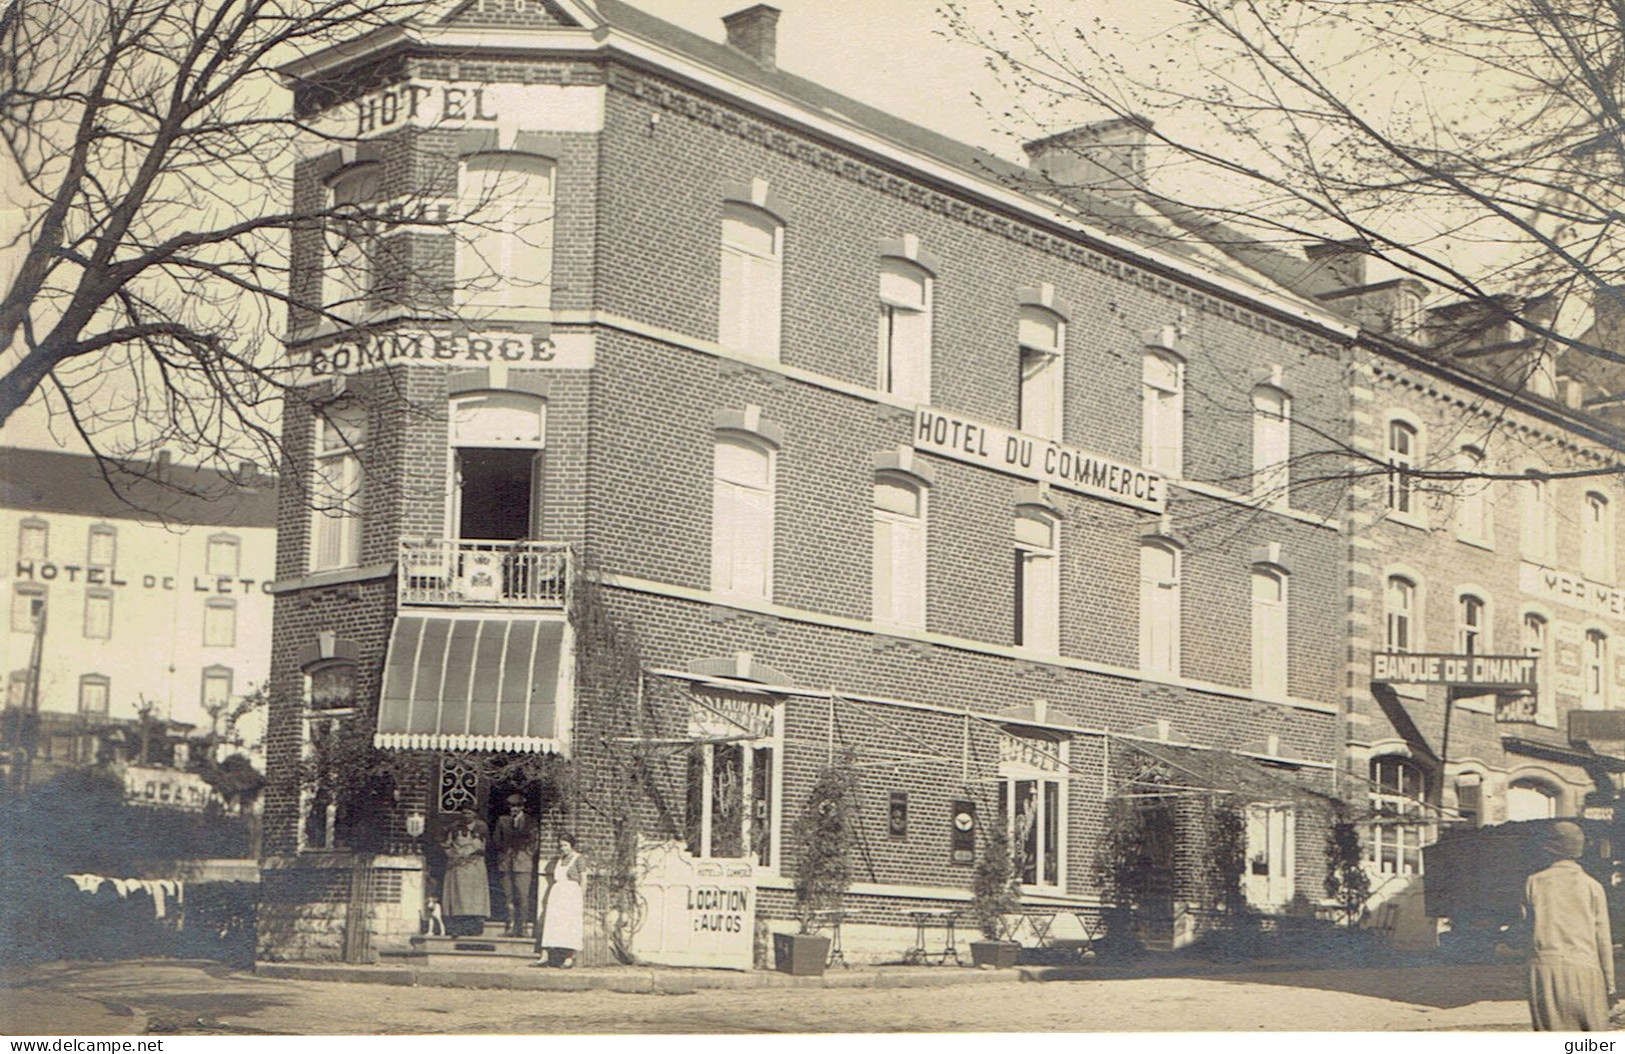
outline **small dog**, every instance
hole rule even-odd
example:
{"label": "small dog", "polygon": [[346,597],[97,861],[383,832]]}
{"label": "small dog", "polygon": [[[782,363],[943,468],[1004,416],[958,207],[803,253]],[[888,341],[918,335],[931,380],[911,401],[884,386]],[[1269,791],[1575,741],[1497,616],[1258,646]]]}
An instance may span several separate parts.
{"label": "small dog", "polygon": [[430,897],[426,910],[426,921],[429,935],[446,935],[446,928],[440,902],[436,899]]}

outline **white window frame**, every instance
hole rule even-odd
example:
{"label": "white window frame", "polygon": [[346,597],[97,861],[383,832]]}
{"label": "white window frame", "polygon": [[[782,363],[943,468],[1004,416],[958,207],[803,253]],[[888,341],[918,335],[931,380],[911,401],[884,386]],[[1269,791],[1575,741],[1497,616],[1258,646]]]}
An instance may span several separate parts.
{"label": "white window frame", "polygon": [[1552,619],[1544,612],[1525,608],[1520,617],[1520,631],[1522,642],[1522,654],[1536,659],[1536,723],[1546,727],[1556,727],[1555,699],[1555,688],[1552,681],[1555,656],[1552,650]]}
{"label": "white window frame", "polygon": [[[721,281],[719,293],[718,340],[724,347],[777,362],[781,356],[784,225],[776,216],[754,205],[725,200],[721,236]],[[730,233],[743,227],[767,236],[770,247],[766,250]]]}
{"label": "white window frame", "polygon": [[[463,472],[461,459],[463,450],[511,448],[534,450],[531,461],[531,509],[530,538],[542,538],[545,456],[548,421],[548,403],[545,397],[520,391],[489,389],[464,392],[451,396],[448,402],[447,498],[444,537],[467,541],[496,541],[511,543],[513,539],[485,539],[463,538],[462,530]],[[489,407],[494,403],[506,403],[510,409],[536,414],[536,436],[464,433],[469,423],[477,423],[482,409]]]}
{"label": "white window frame", "polygon": [[[1023,889],[1037,893],[1063,891],[1067,883],[1069,811],[1067,772],[1070,753],[1070,741],[1034,736],[1020,736],[1005,730],[1002,734],[1016,740],[1031,739],[1038,753],[1054,756],[1059,759],[1058,771],[1049,771],[1017,760],[1001,761],[999,769],[999,799],[1003,807],[999,818],[1009,835],[1012,851],[1017,854],[1017,877]],[[1036,853],[1032,863],[1034,882],[1026,881],[1026,839],[1018,818],[1020,814],[1018,794],[1022,784],[1031,784],[1033,801],[1037,808],[1031,812]],[[1054,864],[1055,881],[1046,881],[1047,864]],[[1049,816],[1052,806],[1056,815]]]}
{"label": "white window frame", "polygon": [[[1256,564],[1251,567],[1250,582],[1252,588],[1251,619],[1252,688],[1255,694],[1268,698],[1283,698],[1289,694],[1290,640],[1290,575],[1282,568],[1267,564]],[[1259,595],[1260,579],[1266,579],[1273,587],[1274,597]]]}
{"label": "white window frame", "polygon": [[[315,774],[316,787],[301,782],[299,816],[297,839],[300,852],[330,853],[344,851],[347,847],[338,843],[336,821],[339,805],[336,791],[332,800],[325,805],[325,814],[321,819],[325,845],[312,845],[309,836],[310,815],[314,808],[317,793],[321,788],[321,772]],[[316,769],[315,725],[329,725],[336,734],[344,734],[343,724],[350,715],[351,711],[307,711],[302,715],[301,726],[302,731],[301,756],[312,770]]]}
{"label": "white window frame", "polygon": [[461,158],[458,174],[458,211],[469,233],[456,239],[454,299],[466,311],[505,309],[547,310],[551,305],[556,238],[557,164],[553,159],[519,151],[484,151]]}
{"label": "white window frame", "polygon": [[1458,591],[1456,601],[1455,638],[1455,649],[1458,654],[1470,654],[1479,655],[1494,654],[1492,627],[1493,623],[1491,600],[1485,592],[1472,586]]}
{"label": "white window frame", "polygon": [[1292,902],[1296,889],[1296,847],[1295,810],[1292,805],[1281,803],[1249,802],[1245,809],[1246,837],[1246,868],[1244,876],[1244,893],[1249,905],[1262,910],[1280,910]]}
{"label": "white window frame", "polygon": [[[773,710],[773,734],[761,739],[745,739],[728,744],[700,743],[689,749],[699,752],[702,764],[698,845],[687,845],[690,855],[700,859],[759,860],[759,847],[752,845],[750,836],[751,810],[744,806],[752,800],[757,750],[770,750],[772,768],[768,775],[770,799],[768,813],[768,863],[756,865],[765,873],[779,873],[782,856],[783,780],[784,753],[783,706],[774,705]],[[742,748],[740,831],[741,856],[718,857],[713,855],[716,844],[715,757],[718,746]]]}
{"label": "white window frame", "polygon": [[[353,323],[363,321],[371,313],[371,301],[376,287],[379,233],[376,218],[348,219],[336,214],[328,216],[324,224],[322,300],[327,315],[342,322]],[[341,169],[328,178],[326,188],[328,209],[337,211],[356,205],[364,212],[382,198],[383,165],[377,162],[360,162]]]}
{"label": "white window frame", "polygon": [[1384,651],[1394,654],[1415,653],[1422,650],[1421,631],[1421,582],[1412,575],[1401,572],[1393,572],[1384,577],[1384,612],[1385,616]]}
{"label": "white window frame", "polygon": [[1057,312],[1039,305],[1025,304],[1020,306],[1018,316],[1018,430],[1057,442],[1063,441],[1064,429],[1065,356],[1066,322]]}
{"label": "white window frame", "polygon": [[34,633],[37,627],[35,608],[36,600],[42,612],[47,602],[48,590],[46,586],[30,582],[13,582],[13,588],[10,626],[13,632]]}
{"label": "white window frame", "polygon": [[[907,259],[887,256],[882,258],[879,274],[879,306],[877,386],[880,391],[914,404],[929,404],[931,399],[932,349],[934,280],[929,270]],[[911,345],[898,339],[904,332],[899,323],[904,319],[914,319],[917,343]],[[919,286],[919,297],[901,295],[899,288],[905,283]]]}
{"label": "white window frame", "polygon": [[228,533],[218,533],[208,537],[205,556],[206,574],[212,577],[238,578],[241,568],[241,541],[236,535]]}
{"label": "white window frame", "polygon": [[217,664],[204,666],[201,672],[200,687],[200,704],[205,714],[209,714],[211,682],[216,683],[223,681],[225,685],[224,695],[219,701],[224,706],[229,706],[234,690],[234,671],[231,667]]}
{"label": "white window frame", "polygon": [[[88,566],[109,568],[115,566],[117,551],[117,529],[110,524],[98,523],[90,526],[87,531],[87,556],[86,561]],[[99,539],[105,539],[106,553],[97,553]]]}
{"label": "white window frame", "polygon": [[83,625],[83,635],[86,639],[103,640],[111,640],[113,623],[114,595],[111,589],[90,588],[86,590]]}
{"label": "white window frame", "polygon": [[[1422,848],[1428,842],[1425,812],[1429,774],[1413,760],[1402,755],[1389,754],[1372,757],[1370,764],[1370,800],[1373,813],[1390,818],[1385,822],[1380,818],[1372,823],[1367,849],[1367,859],[1379,875],[1423,874]],[[1406,772],[1414,774],[1416,790],[1415,795],[1405,793]],[[1385,778],[1385,769],[1392,769],[1396,778],[1391,781]],[[1391,848],[1393,855],[1392,863],[1384,857]]]}
{"label": "white window frame", "polygon": [[234,648],[237,642],[237,627],[238,605],[234,599],[215,597],[205,601],[203,620],[203,647]]}
{"label": "white window frame", "polygon": [[[776,545],[776,486],[777,452],[773,445],[751,434],[736,432],[718,432],[713,449],[713,495],[710,585],[713,593],[730,598],[767,601],[773,597],[774,550]],[[764,482],[723,478],[724,451],[730,448],[741,450],[764,460]],[[754,542],[764,548],[756,554],[761,562],[761,583],[740,581],[747,576],[748,564],[742,565],[741,558],[751,555],[745,547],[753,544],[746,526],[755,526],[759,536]],[[745,513],[753,508],[759,521],[753,525],[747,525]]]}
{"label": "white window frame", "polygon": [[1047,654],[1058,654],[1060,635],[1060,599],[1059,576],[1060,530],[1059,516],[1037,506],[1019,506],[1016,511],[1014,527],[1015,579],[1015,646]]}
{"label": "white window frame", "polygon": [[1581,566],[1584,577],[1600,583],[1611,584],[1615,581],[1617,540],[1613,504],[1605,493],[1590,489],[1584,496],[1582,510],[1582,527]]}
{"label": "white window frame", "polygon": [[[1561,814],[1562,790],[1541,777],[1521,776],[1509,781],[1506,796],[1507,818],[1508,822],[1557,818]],[[1529,807],[1534,802],[1535,808]]]}
{"label": "white window frame", "polygon": [[1422,525],[1423,514],[1418,497],[1415,477],[1405,474],[1416,469],[1422,459],[1423,441],[1422,429],[1415,423],[1402,417],[1392,417],[1387,420],[1385,441],[1389,468],[1386,478],[1386,506],[1389,518],[1414,525]]}
{"label": "white window frame", "polygon": [[1522,518],[1522,556],[1526,560],[1546,566],[1555,564],[1555,518],[1553,514],[1553,488],[1550,480],[1530,469],[1520,490]]}
{"label": "white window frame", "polygon": [[[905,474],[882,472],[875,475],[872,509],[873,534],[872,617],[878,624],[923,630],[926,626],[928,566],[928,488],[921,482]],[[885,504],[884,494],[892,491],[907,492],[913,499],[914,514]]]}
{"label": "white window frame", "polygon": [[[110,678],[105,675],[92,673],[80,676],[78,684],[78,713],[110,715]],[[86,704],[89,698],[87,690],[99,689],[101,696],[99,707],[90,707]]]}
{"label": "white window frame", "polygon": [[[1142,538],[1139,552],[1140,564],[1140,592],[1139,615],[1140,667],[1144,671],[1159,672],[1177,676],[1182,669],[1182,589],[1183,553],[1180,546],[1167,539]],[[1156,574],[1151,561],[1164,559],[1171,561],[1172,576]]]}
{"label": "white window frame", "polygon": [[1186,363],[1182,357],[1168,349],[1152,348],[1145,351],[1142,360],[1142,461],[1149,468],[1170,479],[1178,479],[1183,477],[1185,376]]}
{"label": "white window frame", "polygon": [[1605,629],[1597,626],[1587,626],[1582,639],[1582,707],[1586,709],[1608,709],[1611,701],[1612,663],[1612,643],[1610,635]]}
{"label": "white window frame", "polygon": [[49,559],[49,523],[42,519],[30,517],[20,521],[18,531],[18,560],[33,560],[43,562]]}
{"label": "white window frame", "polygon": [[1491,480],[1470,478],[1470,474],[1482,474],[1488,471],[1489,465],[1485,453],[1477,447],[1468,446],[1457,454],[1457,469],[1466,475],[1457,482],[1456,507],[1456,536],[1459,541],[1481,548],[1493,548],[1493,516],[1494,492]]}
{"label": "white window frame", "polygon": [[365,446],[368,421],[364,409],[357,404],[330,407],[315,415],[313,439],[312,480],[313,503],[310,539],[310,570],[319,571],[359,565],[364,524],[364,475],[361,454]]}
{"label": "white window frame", "polygon": [[1259,385],[1254,388],[1251,395],[1253,414],[1253,457],[1252,478],[1254,499],[1266,507],[1280,509],[1290,507],[1290,478],[1292,399],[1286,391],[1274,385]]}

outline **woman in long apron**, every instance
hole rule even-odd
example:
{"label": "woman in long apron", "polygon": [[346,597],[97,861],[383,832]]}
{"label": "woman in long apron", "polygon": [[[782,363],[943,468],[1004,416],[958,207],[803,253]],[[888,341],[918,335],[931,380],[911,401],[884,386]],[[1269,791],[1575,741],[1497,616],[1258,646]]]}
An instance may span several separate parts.
{"label": "woman in long apron", "polygon": [[441,899],[442,910],[448,921],[448,936],[477,936],[483,931],[484,921],[490,913],[489,887],[485,853],[488,828],[471,810],[465,810],[459,821],[447,834],[442,846],[447,859]]}
{"label": "woman in long apron", "polygon": [[536,946],[539,956],[533,967],[549,966],[555,952],[560,958],[559,967],[570,968],[575,965],[575,956],[582,944],[584,858],[580,855],[577,838],[572,834],[566,833],[560,836],[558,855],[551,860],[544,872],[548,882],[537,933]]}

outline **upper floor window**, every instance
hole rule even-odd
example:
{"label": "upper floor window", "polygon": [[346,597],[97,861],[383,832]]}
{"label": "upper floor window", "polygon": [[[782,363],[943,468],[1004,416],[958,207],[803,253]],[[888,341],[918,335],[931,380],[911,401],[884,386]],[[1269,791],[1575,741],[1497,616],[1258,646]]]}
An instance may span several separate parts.
{"label": "upper floor window", "polygon": [[318,411],[315,424],[315,453],[313,473],[312,571],[357,565],[360,559],[362,524],[362,471],[360,453],[365,439],[366,421],[364,409],[357,404],[340,404]]}
{"label": "upper floor window", "polygon": [[1388,652],[1405,653],[1414,651],[1416,647],[1413,622],[1416,612],[1416,584],[1406,577],[1395,575],[1387,579],[1385,594],[1386,632],[1385,646]]}
{"label": "upper floor window", "polygon": [[1551,485],[1547,480],[1530,472],[1522,484],[1522,554],[1525,559],[1538,563],[1549,564],[1553,563],[1554,522],[1551,497]]}
{"label": "upper floor window", "polygon": [[83,634],[86,639],[110,639],[111,634],[114,598],[112,591],[105,589],[88,589],[85,596]]}
{"label": "upper floor window", "polygon": [[1285,392],[1271,385],[1260,385],[1252,391],[1253,419],[1253,494],[1270,506],[1279,508],[1289,505],[1291,418],[1291,399]]}
{"label": "upper floor window", "polygon": [[1414,477],[1409,474],[1415,469],[1420,456],[1419,434],[1416,428],[1408,423],[1396,420],[1389,423],[1388,442],[1387,506],[1390,511],[1404,515],[1412,515],[1416,499]]}
{"label": "upper floor window", "polygon": [[1149,350],[1144,354],[1142,366],[1143,426],[1143,463],[1162,475],[1172,478],[1181,477],[1183,469],[1184,362],[1173,353],[1161,350]]}
{"label": "upper floor window", "polygon": [[1598,491],[1588,491],[1585,496],[1585,503],[1582,513],[1582,572],[1586,577],[1598,582],[1611,583],[1614,579],[1615,554],[1616,542],[1612,508],[1607,497]]}
{"label": "upper floor window", "polygon": [[1288,644],[1287,577],[1284,572],[1270,566],[1255,566],[1251,572],[1252,595],[1252,685],[1256,693],[1274,697],[1285,696],[1288,688]]}
{"label": "upper floor window", "polygon": [[49,526],[44,520],[30,518],[21,521],[19,527],[18,555],[20,560],[45,561],[48,557],[48,544]]}
{"label": "upper floor window", "polygon": [[214,647],[234,647],[236,643],[236,634],[237,606],[234,600],[227,598],[211,598],[205,603],[203,645]]}
{"label": "upper floor window", "polygon": [[1536,719],[1538,724],[1551,725],[1555,719],[1554,700],[1555,694],[1551,679],[1550,662],[1545,658],[1549,653],[1549,623],[1542,615],[1533,612],[1524,614],[1523,621],[1524,655],[1536,659]]}
{"label": "upper floor window", "polygon": [[208,539],[206,558],[206,573],[213,577],[237,577],[240,569],[240,540],[233,534],[215,534]]}
{"label": "upper floor window", "polygon": [[1584,705],[1589,709],[1602,709],[1607,707],[1609,692],[1609,640],[1606,633],[1596,628],[1586,632],[1583,650],[1583,675]]}
{"label": "upper floor window", "polygon": [[924,488],[907,480],[889,475],[880,475],[874,485],[873,520],[873,616],[876,621],[923,629],[925,625],[926,522]]}
{"label": "upper floor window", "polygon": [[929,274],[921,267],[902,259],[888,257],[882,259],[879,280],[880,315],[878,372],[880,389],[914,403],[928,403],[930,399],[932,304],[932,283]]}
{"label": "upper floor window", "polygon": [[109,713],[110,681],[107,676],[95,674],[82,675],[79,681],[79,711],[83,713],[98,714],[105,714]]}
{"label": "upper floor window", "polygon": [[1493,500],[1490,480],[1485,478],[1486,460],[1482,451],[1468,446],[1459,452],[1456,465],[1462,477],[1457,484],[1457,535],[1462,541],[1489,547],[1493,536],[1492,512]]}
{"label": "upper floor window", "polygon": [[323,302],[328,313],[341,321],[356,322],[366,315],[375,280],[377,249],[377,222],[368,208],[382,197],[382,165],[375,163],[360,163],[343,168],[327,182],[328,202],[331,213],[326,222],[326,264],[323,280]]}
{"label": "upper floor window", "polygon": [[1055,517],[1035,507],[1019,508],[1014,522],[1015,560],[1015,645],[1050,653],[1057,651],[1059,638],[1058,522]]}
{"label": "upper floor window", "polygon": [[468,235],[458,249],[457,286],[459,301],[466,307],[549,307],[551,300],[554,227],[554,166],[551,160],[527,154],[494,152],[471,155],[462,162],[459,211],[467,218]]}
{"label": "upper floor window", "polygon": [[47,591],[45,586],[33,583],[19,582],[13,585],[11,616],[11,627],[14,632],[34,632],[45,612]]}
{"label": "upper floor window", "polygon": [[1018,427],[1020,431],[1058,441],[1062,438],[1062,414],[1064,383],[1064,324],[1057,314],[1040,306],[1024,305],[1020,310],[1018,322],[1019,366],[1018,402]]}
{"label": "upper floor window", "polygon": [[714,456],[711,587],[718,593],[742,598],[767,600],[771,596],[775,482],[773,452],[765,444],[741,435],[724,435],[717,439]]}
{"label": "upper floor window", "polygon": [[764,210],[729,201],[724,207],[721,243],[721,283],[719,303],[719,340],[722,345],[764,358],[778,359],[780,351],[783,241],[783,226]]}
{"label": "upper floor window", "polygon": [[1147,540],[1140,545],[1140,659],[1142,669],[1174,673],[1180,670],[1180,626],[1181,604],[1180,556],[1178,548],[1164,541]]}
{"label": "upper floor window", "polygon": [[95,524],[88,529],[87,546],[87,564],[96,567],[111,567],[115,564],[117,533],[116,528],[107,524]]}
{"label": "upper floor window", "polygon": [[1456,647],[1458,653],[1473,655],[1484,654],[1491,651],[1488,642],[1488,623],[1486,602],[1480,597],[1470,594],[1463,594],[1458,599]]}
{"label": "upper floor window", "polygon": [[503,541],[541,537],[545,474],[546,400],[525,392],[494,390],[454,395],[449,407],[449,439],[453,461],[448,513],[450,530],[460,539]]}

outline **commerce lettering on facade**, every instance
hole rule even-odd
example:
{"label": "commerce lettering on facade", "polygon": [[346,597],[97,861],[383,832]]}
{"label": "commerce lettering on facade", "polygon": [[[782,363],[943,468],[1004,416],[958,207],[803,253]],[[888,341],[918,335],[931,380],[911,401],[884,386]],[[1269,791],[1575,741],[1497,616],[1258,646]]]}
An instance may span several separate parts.
{"label": "commerce lettering on facade", "polygon": [[917,408],[913,448],[1000,471],[1138,509],[1160,513],[1167,505],[1167,480],[1152,470],[1127,464],[1038,437],[978,422],[929,407]]}
{"label": "commerce lettering on facade", "polygon": [[[303,351],[303,366],[315,377],[355,373],[400,362],[461,366],[503,363],[518,367],[550,366],[564,369],[560,345],[549,334],[508,332],[466,334],[396,331],[383,334],[368,334],[361,338]],[[588,368],[588,363],[570,362],[568,368]]]}
{"label": "commerce lettering on facade", "polygon": [[1531,688],[1537,685],[1537,661],[1534,657],[1447,654],[1407,654],[1379,653],[1372,656],[1372,681],[1405,684],[1436,684],[1466,686]]}

